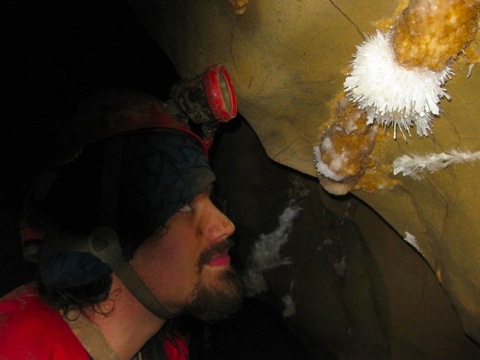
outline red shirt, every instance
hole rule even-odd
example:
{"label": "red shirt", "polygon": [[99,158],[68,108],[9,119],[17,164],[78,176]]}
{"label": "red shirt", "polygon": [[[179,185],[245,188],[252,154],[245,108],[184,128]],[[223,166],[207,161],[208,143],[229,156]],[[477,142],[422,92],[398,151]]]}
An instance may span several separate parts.
{"label": "red shirt", "polygon": [[[33,286],[23,286],[8,295],[0,300],[0,360],[67,360],[91,360],[90,356],[58,311],[53,309],[41,300]],[[167,360],[188,360],[188,347],[182,339],[177,338],[174,344],[167,340],[163,345]]]}
{"label": "red shirt", "polygon": [[34,287],[24,287],[11,296],[0,300],[0,360],[28,359],[43,360],[88,360],[90,357],[80,342],[63,319],[59,312],[53,309],[39,299]]}

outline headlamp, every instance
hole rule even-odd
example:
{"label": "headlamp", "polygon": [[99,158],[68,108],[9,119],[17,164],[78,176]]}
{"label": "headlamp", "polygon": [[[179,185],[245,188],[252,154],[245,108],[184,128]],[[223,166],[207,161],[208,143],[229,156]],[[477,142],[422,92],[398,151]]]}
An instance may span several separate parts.
{"label": "headlamp", "polygon": [[223,66],[216,65],[207,68],[204,73],[194,78],[178,82],[171,88],[170,97],[178,111],[186,116],[195,124],[201,125],[204,137],[207,142],[213,139],[219,122],[227,122],[234,118],[237,114],[237,101],[235,91],[227,71]]}

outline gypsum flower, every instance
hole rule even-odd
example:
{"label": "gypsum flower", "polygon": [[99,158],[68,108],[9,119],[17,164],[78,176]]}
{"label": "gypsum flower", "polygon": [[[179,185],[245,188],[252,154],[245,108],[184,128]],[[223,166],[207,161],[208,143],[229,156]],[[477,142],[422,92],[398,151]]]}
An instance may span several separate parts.
{"label": "gypsum flower", "polygon": [[470,151],[462,152],[453,149],[443,153],[433,153],[422,156],[418,155],[404,155],[394,160],[393,165],[394,169],[393,172],[395,176],[400,173],[404,176],[409,176],[417,180],[421,179],[426,171],[432,173],[446,168],[452,164],[457,164],[476,161],[480,160],[480,151],[471,153]]}
{"label": "gypsum flower", "polygon": [[247,259],[247,264],[243,280],[247,296],[253,296],[267,290],[267,282],[263,275],[265,271],[270,270],[282,265],[289,265],[293,263],[292,259],[282,257],[280,251],[283,245],[288,242],[290,233],[293,227],[294,220],[302,209],[294,205],[294,201],[292,199],[288,206],[279,217],[279,227],[271,233],[267,234],[261,234],[258,240],[254,245],[251,253]]}
{"label": "gypsum flower", "polygon": [[450,97],[442,86],[452,73],[451,69],[447,66],[443,71],[437,72],[427,69],[405,69],[395,61],[395,55],[389,34],[384,34],[378,31],[375,35],[369,38],[357,48],[357,52],[352,63],[351,71],[344,82],[344,86],[348,98],[367,112],[368,125],[375,121],[387,127],[393,125],[395,139],[397,126],[403,134],[405,129],[410,136],[410,128],[415,125],[418,136],[427,136],[431,131],[431,122],[434,115],[439,115],[439,102],[442,97],[450,99]]}
{"label": "gypsum flower", "polygon": [[322,161],[322,156],[321,151],[319,146],[314,146],[313,148],[314,158],[314,162],[318,177],[322,175],[332,180],[336,181],[340,181],[345,178],[344,177],[344,176],[333,171],[332,171],[328,165]]}
{"label": "gypsum flower", "polygon": [[424,256],[423,252],[422,252],[418,243],[415,236],[406,231],[405,234],[404,240],[412,246],[423,256]]}

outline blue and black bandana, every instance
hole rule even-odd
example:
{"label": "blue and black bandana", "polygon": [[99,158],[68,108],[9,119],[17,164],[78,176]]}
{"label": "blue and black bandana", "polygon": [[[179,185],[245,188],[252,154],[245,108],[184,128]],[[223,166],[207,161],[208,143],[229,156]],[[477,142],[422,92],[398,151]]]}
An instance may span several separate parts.
{"label": "blue and black bandana", "polygon": [[[121,141],[117,170],[119,176],[113,175],[111,182],[103,183],[101,193],[111,191],[115,194],[106,209],[104,204],[96,207],[114,214],[114,224],[104,224],[100,221],[96,226],[110,225],[119,235],[126,258],[130,258],[135,250],[147,237],[164,226],[168,219],[215,180],[204,151],[197,138],[179,130],[165,129],[149,129],[126,134],[109,141]],[[110,267],[89,253],[67,252],[45,248],[41,251],[39,262],[42,280],[47,285],[58,288],[65,288],[83,285],[111,273]],[[69,188],[69,193],[86,191],[88,179],[76,188]],[[81,213],[76,216],[75,221],[82,222]],[[72,212],[76,209],[72,204]],[[77,197],[84,198],[77,193]],[[105,163],[98,167],[104,167]]]}

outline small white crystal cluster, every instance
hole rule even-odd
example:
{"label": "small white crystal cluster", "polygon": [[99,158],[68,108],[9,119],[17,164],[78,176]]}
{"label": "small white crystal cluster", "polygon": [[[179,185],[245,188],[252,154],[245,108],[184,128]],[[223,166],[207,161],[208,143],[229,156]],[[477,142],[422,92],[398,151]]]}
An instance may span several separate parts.
{"label": "small white crystal cluster", "polygon": [[334,268],[336,274],[340,277],[345,277],[346,269],[347,265],[346,262],[346,258],[345,256],[341,256],[343,257],[337,262],[333,264],[333,268]]}
{"label": "small white crystal cluster", "polygon": [[454,163],[459,164],[459,163],[470,162],[480,160],[480,151],[476,152],[461,152],[457,150],[451,150],[451,151],[438,154],[434,153],[422,156],[418,155],[404,155],[394,160],[393,165],[394,168],[393,172],[395,176],[400,173],[404,176],[409,176],[415,179],[421,179],[426,171],[432,173],[445,168]]}
{"label": "small white crystal cluster", "polygon": [[259,240],[255,243],[252,251],[247,260],[247,269],[243,277],[243,281],[246,288],[247,296],[253,296],[268,289],[263,275],[264,271],[270,270],[282,265],[291,265],[293,261],[289,258],[281,258],[280,251],[283,245],[288,241],[288,237],[293,226],[294,221],[301,209],[302,208],[293,205],[293,200],[279,217],[279,227],[271,233],[267,234],[261,234]]}
{"label": "small white crystal cluster", "polygon": [[[369,162],[369,156],[373,146],[378,127],[376,126],[370,127],[368,132],[354,131],[350,132],[348,128],[349,122],[348,120],[345,127],[343,124],[335,124],[324,133],[319,146],[313,146],[314,163],[315,168],[321,184],[329,193],[337,195],[343,195],[352,189],[367,169]],[[336,150],[334,142],[335,131],[341,132],[350,136],[351,142],[350,146],[343,146],[340,151]],[[325,163],[322,157],[324,153],[328,159]]]}
{"label": "small white crystal cluster", "polygon": [[414,235],[411,234],[407,231],[406,230],[404,240],[411,245],[423,256],[423,254]]}
{"label": "small white crystal cluster", "polygon": [[293,298],[293,292],[294,282],[293,280],[290,284],[290,292],[283,296],[281,300],[284,305],[283,316],[286,317],[290,317],[296,314],[296,307]]}
{"label": "small white crystal cluster", "polygon": [[442,86],[450,78],[452,71],[448,66],[442,72],[437,72],[427,69],[405,69],[397,63],[389,34],[378,31],[375,35],[370,37],[357,48],[357,52],[351,66],[351,70],[344,83],[344,87],[347,93],[347,97],[361,108],[367,111],[368,125],[375,121],[386,127],[392,125],[394,129],[394,137],[396,137],[397,126],[405,137],[405,130],[410,136],[410,128],[416,125],[416,131],[419,136],[426,136],[432,132],[431,123],[433,116],[438,116],[440,112],[438,102],[444,97],[450,100],[450,97]]}
{"label": "small white crystal cluster", "polygon": [[322,175],[326,177],[335,181],[340,181],[345,177],[337,173],[338,170],[341,169],[347,158],[345,153],[338,155],[335,151],[330,138],[328,138],[322,142],[322,146],[326,146],[329,150],[335,153],[334,161],[329,165],[322,161],[322,154],[319,146],[314,146],[313,149],[314,157],[314,161],[317,173],[319,176]]}

